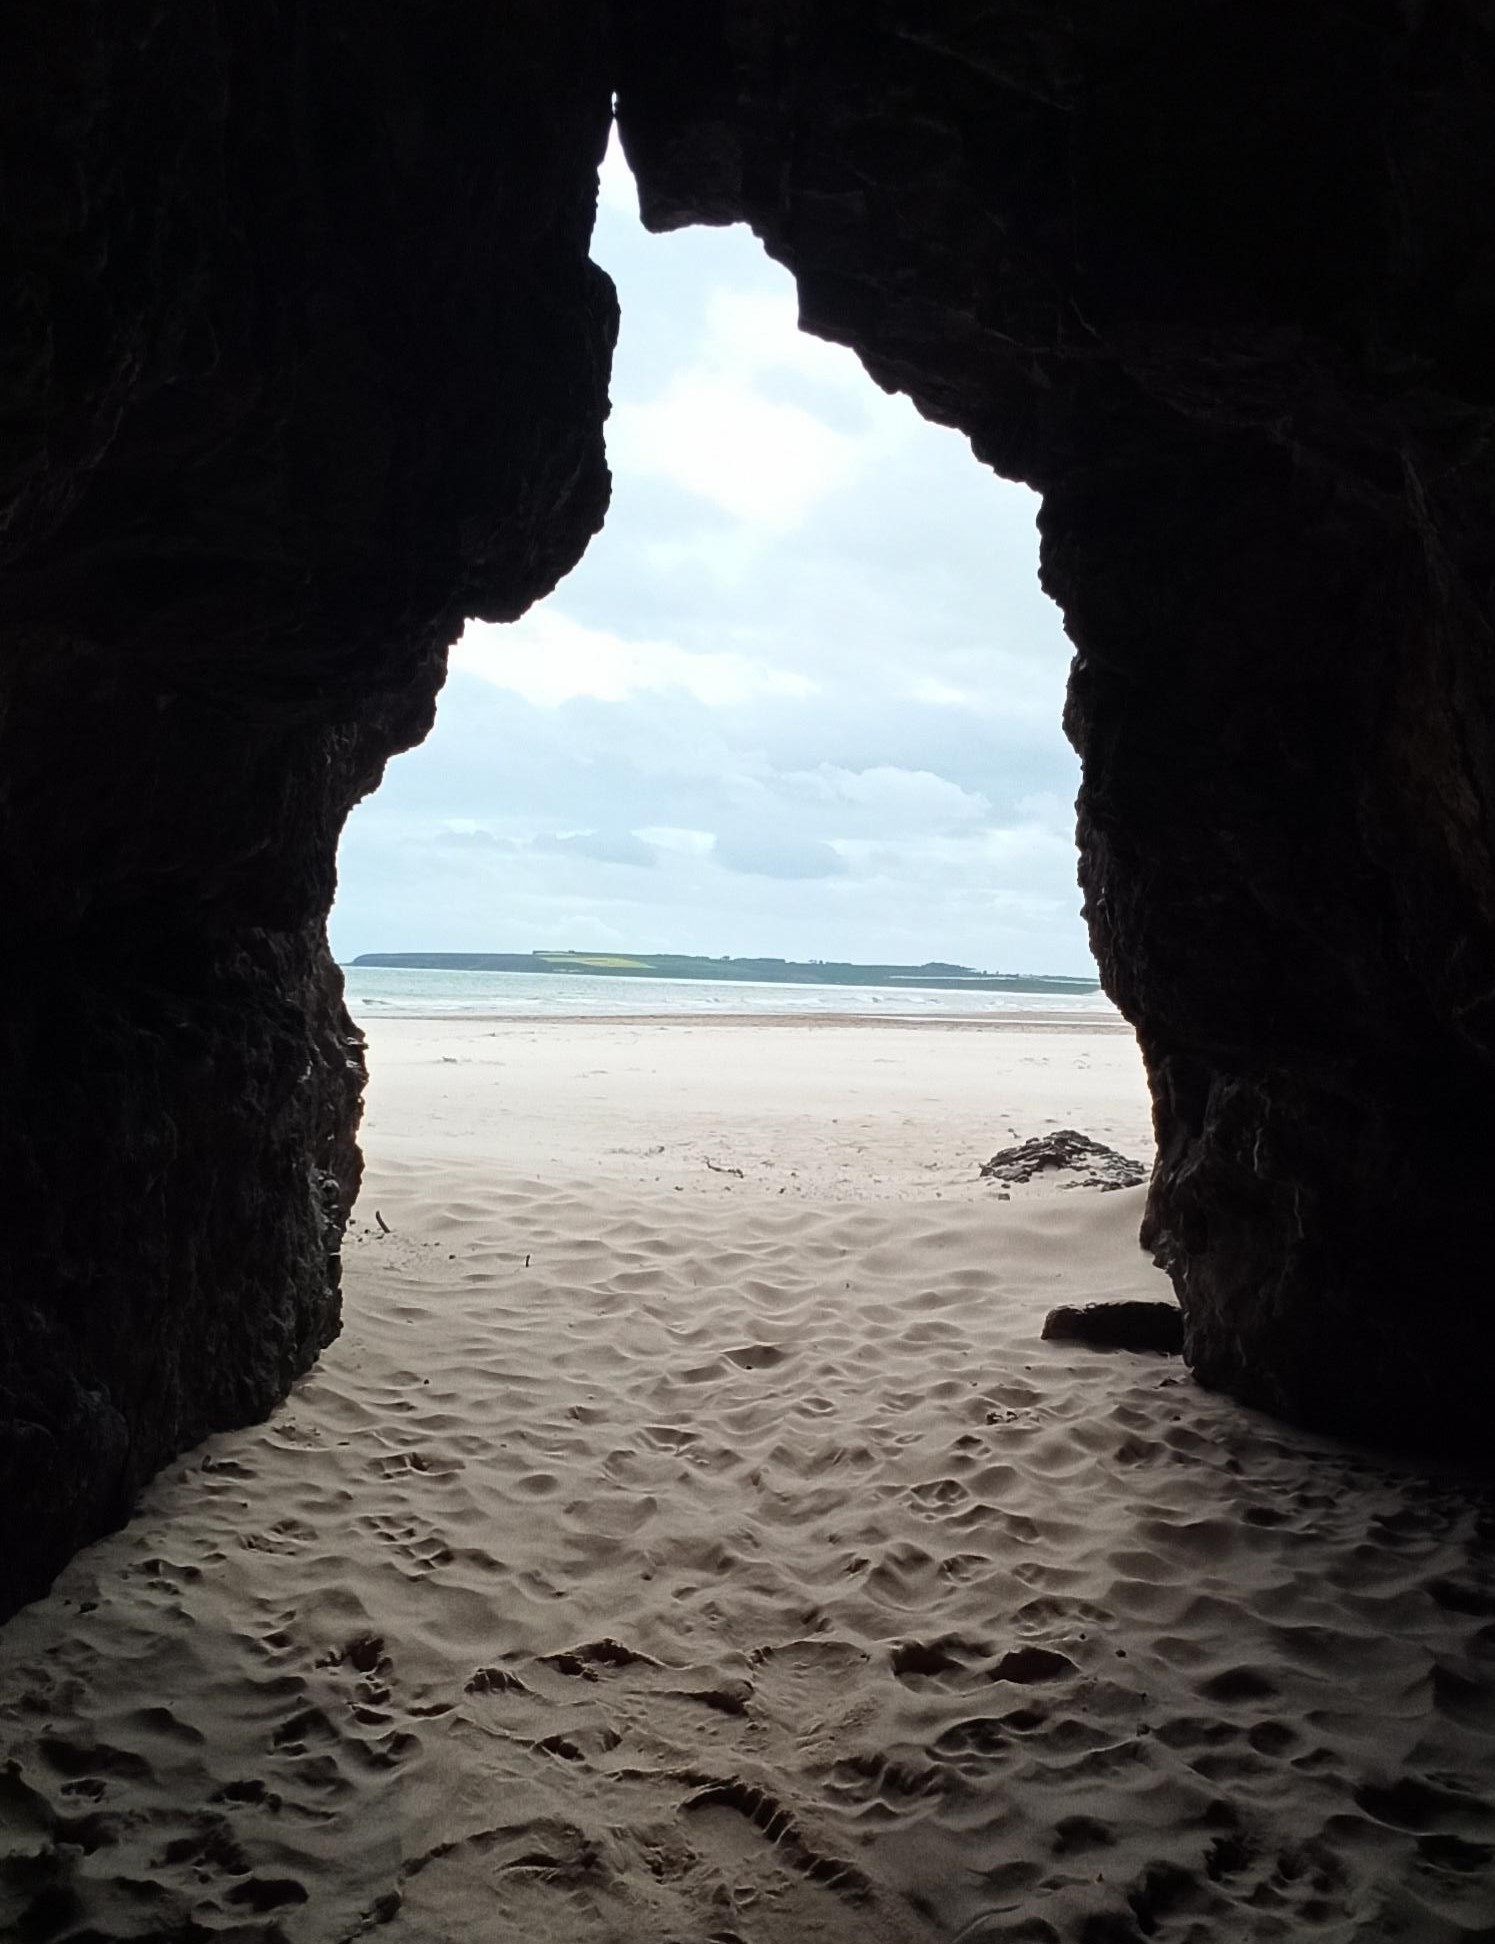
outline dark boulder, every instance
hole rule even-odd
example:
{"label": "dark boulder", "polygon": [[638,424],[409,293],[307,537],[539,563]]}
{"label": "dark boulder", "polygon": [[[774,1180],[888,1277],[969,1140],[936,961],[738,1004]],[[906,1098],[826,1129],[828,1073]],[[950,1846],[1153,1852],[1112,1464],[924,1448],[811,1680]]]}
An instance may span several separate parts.
{"label": "dark boulder", "polygon": [[1074,1130],[1059,1130],[999,1151],[980,1167],[979,1176],[1009,1185],[1027,1184],[1042,1174],[1062,1172],[1071,1176],[1064,1186],[1095,1188],[1103,1191],[1138,1186],[1148,1180],[1148,1167]]}
{"label": "dark boulder", "polygon": [[1184,1350],[1184,1316],[1178,1304],[1166,1301],[1120,1300],[1076,1307],[1060,1306],[1047,1313],[1041,1334],[1044,1340],[1082,1343],[1095,1348],[1178,1354]]}

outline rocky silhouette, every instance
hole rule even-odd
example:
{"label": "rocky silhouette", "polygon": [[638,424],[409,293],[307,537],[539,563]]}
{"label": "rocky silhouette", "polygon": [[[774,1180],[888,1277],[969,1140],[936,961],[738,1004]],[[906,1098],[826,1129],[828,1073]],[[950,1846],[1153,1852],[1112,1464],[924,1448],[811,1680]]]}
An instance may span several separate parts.
{"label": "rocky silhouette", "polygon": [[1110,1190],[1138,1186],[1149,1177],[1146,1166],[1074,1130],[1059,1130],[999,1151],[980,1167],[980,1177],[1010,1185],[1026,1184],[1043,1174],[1063,1173],[1071,1177],[1062,1185]]}

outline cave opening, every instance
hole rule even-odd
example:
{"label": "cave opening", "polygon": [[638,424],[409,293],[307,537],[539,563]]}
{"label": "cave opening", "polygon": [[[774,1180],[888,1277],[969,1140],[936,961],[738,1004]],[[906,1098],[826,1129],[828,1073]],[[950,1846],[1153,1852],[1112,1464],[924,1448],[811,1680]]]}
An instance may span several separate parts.
{"label": "cave opening", "polygon": [[[1491,734],[1495,41],[1477,3],[1264,7],[593,0],[16,8],[0,16],[0,1927],[20,1935],[794,1940],[1298,1934],[1482,1936],[1494,1925],[1488,1796],[1491,1593],[1488,1261],[1495,1255],[1495,734]],[[1060,602],[1075,658],[1066,721],[1083,765],[1079,859],[1097,965],[1138,1032],[1159,1136],[1143,1231],[1184,1317],[1184,1355],[1101,1359],[1038,1328],[1054,1297],[1143,1294],[1142,1190],[1057,1187],[1044,1205],[1005,1176],[901,1203],[753,1195],[815,1124],[692,1156],[691,1182],[501,1181],[450,1148],[372,1147],[342,1314],[345,1223],[359,1188],[362,1043],[326,945],[336,845],[347,811],[427,728],[462,616],[518,620],[563,579],[600,528],[614,297],[587,254],[613,101],[651,230],[747,221],[793,277],[810,328],[1041,495],[1044,584]],[[829,911],[857,871],[809,812],[754,854],[751,827],[711,867],[818,898]],[[512,839],[556,862],[666,877],[649,831],[569,809]],[[743,683],[743,642],[630,635],[631,666]],[[756,487],[751,466],[726,483],[772,522],[839,448],[822,437]],[[754,434],[807,406],[803,347],[771,363]],[[969,1139],[927,1076],[910,1081],[902,1167],[935,1127]],[[996,1139],[992,1063],[951,1034],[980,1138]],[[858,1058],[827,1089],[825,1119],[855,1153]],[[775,340],[736,314],[739,371]],[[737,1041],[742,1072],[765,1085],[766,1040]]]}
{"label": "cave opening", "polygon": [[475,953],[557,948],[897,964],[957,960],[978,970],[1095,979],[1075,886],[1074,806],[1079,766],[1059,727],[1070,651],[1058,612],[1039,589],[1033,495],[975,462],[961,433],[936,426],[870,380],[853,354],[797,329],[794,282],[740,225],[650,237],[638,222],[636,192],[615,136],[603,166],[593,257],[612,276],[622,307],[606,439],[613,484],[607,522],[558,589],[515,623],[470,622],[456,645],[431,736],[390,765],[380,790],[352,813],[342,839],[330,941],[345,970],[360,953]]}

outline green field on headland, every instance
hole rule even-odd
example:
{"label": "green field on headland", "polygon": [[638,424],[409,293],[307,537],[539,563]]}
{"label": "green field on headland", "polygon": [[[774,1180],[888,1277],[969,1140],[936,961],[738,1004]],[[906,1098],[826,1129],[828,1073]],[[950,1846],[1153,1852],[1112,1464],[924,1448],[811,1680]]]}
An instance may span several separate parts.
{"label": "green field on headland", "polygon": [[356,966],[388,969],[491,972],[780,983],[1082,994],[1099,991],[1099,981],[1054,975],[996,974],[944,962],[929,962],[918,966],[732,957],[713,958],[678,954],[541,951],[529,953],[363,953],[351,962]]}

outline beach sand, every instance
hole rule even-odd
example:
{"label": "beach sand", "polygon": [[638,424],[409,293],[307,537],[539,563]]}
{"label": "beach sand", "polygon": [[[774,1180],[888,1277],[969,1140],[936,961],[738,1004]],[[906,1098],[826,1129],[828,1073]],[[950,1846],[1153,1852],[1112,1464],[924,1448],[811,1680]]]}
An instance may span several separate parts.
{"label": "beach sand", "polygon": [[348,1244],[346,1332],[268,1424],[208,1441],[157,1480],[129,1528],[87,1551],[0,1639],[0,1935],[22,1939],[487,1940],[599,1944],[1107,1944],[1237,1939],[1446,1940],[1495,1936],[1495,1518],[1477,1486],[1301,1436],[1197,1390],[1175,1360],[1041,1342],[1050,1305],[1168,1293],[1136,1242],[1142,1190],[996,1189],[975,1174],[992,1150],[1059,1124],[1146,1158],[1149,1115],[1135,1045],[1124,1031],[779,1021],[383,1021],[373,1030],[368,1182]]}

